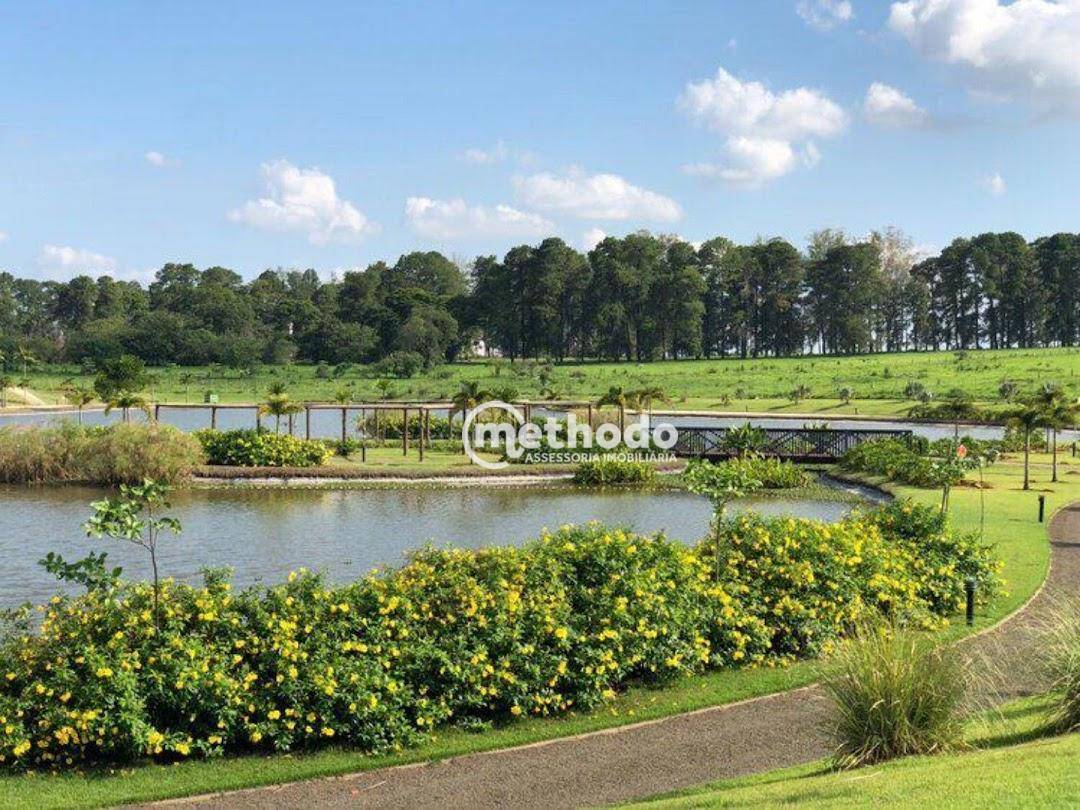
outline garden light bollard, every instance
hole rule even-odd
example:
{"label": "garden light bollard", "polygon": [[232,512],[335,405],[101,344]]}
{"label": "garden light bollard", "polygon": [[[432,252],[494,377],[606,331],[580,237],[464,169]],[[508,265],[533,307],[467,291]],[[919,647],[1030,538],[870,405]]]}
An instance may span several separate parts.
{"label": "garden light bollard", "polygon": [[971,627],[974,623],[975,596],[976,586],[976,580],[973,578],[968,578],[965,582],[966,608],[966,624]]}
{"label": "garden light bollard", "polygon": [[1045,513],[1045,503],[1046,497],[1043,493],[1038,496],[1038,522],[1043,524]]}

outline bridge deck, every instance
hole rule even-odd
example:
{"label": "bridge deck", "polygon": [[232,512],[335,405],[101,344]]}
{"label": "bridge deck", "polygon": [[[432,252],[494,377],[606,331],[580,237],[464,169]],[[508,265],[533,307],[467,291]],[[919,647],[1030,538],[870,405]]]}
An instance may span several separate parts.
{"label": "bridge deck", "polygon": [[[754,429],[761,439],[748,448],[763,456],[810,462],[823,462],[836,461],[849,450],[865,442],[883,439],[908,440],[913,434],[912,430],[890,429],[829,429],[807,428],[764,428]],[[737,456],[742,448],[731,441],[731,429],[726,427],[679,426],[678,439],[671,451],[679,457],[721,459]]]}

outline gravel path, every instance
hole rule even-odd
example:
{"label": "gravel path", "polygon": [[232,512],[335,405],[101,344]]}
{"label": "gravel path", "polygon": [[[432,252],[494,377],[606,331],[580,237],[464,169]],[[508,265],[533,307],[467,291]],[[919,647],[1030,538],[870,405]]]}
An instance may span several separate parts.
{"label": "gravel path", "polygon": [[[176,801],[198,807],[259,808],[303,808],[353,806],[376,808],[560,808],[607,804],[681,788],[712,780],[759,772],[819,759],[829,754],[829,746],[819,729],[826,708],[818,688],[808,688],[630,726],[505,750],[332,778]],[[999,700],[1037,693],[1043,684],[1031,663],[1036,627],[1050,604],[1063,597],[1080,595],[1080,501],[1058,512],[1051,524],[1052,568],[1044,587],[1023,610],[991,630],[962,643],[964,647],[1009,674],[1009,685]]]}

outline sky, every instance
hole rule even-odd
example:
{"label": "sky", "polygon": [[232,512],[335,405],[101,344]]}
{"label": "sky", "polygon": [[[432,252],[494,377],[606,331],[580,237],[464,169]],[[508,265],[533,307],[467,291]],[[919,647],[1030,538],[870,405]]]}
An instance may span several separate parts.
{"label": "sky", "polygon": [[314,267],[326,276],[418,249],[437,249],[463,262],[555,234],[579,249],[643,228],[689,239],[783,237],[802,247],[813,230],[833,226],[858,236],[889,225],[901,228],[925,251],[938,250],[954,238],[990,230],[1015,230],[1030,238],[1076,227],[1080,181],[1080,0],[777,0],[379,3],[23,2],[0,1],[0,271],[63,281],[83,272],[146,280],[168,260],[230,267],[250,279],[268,267]]}

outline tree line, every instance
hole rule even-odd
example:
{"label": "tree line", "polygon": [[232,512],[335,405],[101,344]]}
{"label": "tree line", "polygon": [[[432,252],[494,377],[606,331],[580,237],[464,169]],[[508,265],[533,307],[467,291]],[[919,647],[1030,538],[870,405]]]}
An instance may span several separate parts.
{"label": "tree line", "polygon": [[721,237],[696,245],[674,237],[641,232],[603,240],[585,255],[556,237],[510,249],[503,257],[481,256],[464,268],[438,252],[415,252],[325,281],[313,270],[267,270],[249,283],[231,269],[172,263],[164,265],[150,284],[81,275],[66,282],[32,280],[0,272],[0,352],[11,359],[28,350],[43,360],[94,363],[129,354],[153,364],[250,366],[299,360],[334,364],[384,362],[407,372],[479,350],[512,358],[650,360],[693,357],[847,354],[887,351],[1076,345],[1080,339],[1080,234],[1061,233],[1028,241],[1012,231],[957,239],[935,256],[919,256],[903,233],[890,229],[857,240],[836,229],[813,233],[804,252],[782,238],[739,245]]}

